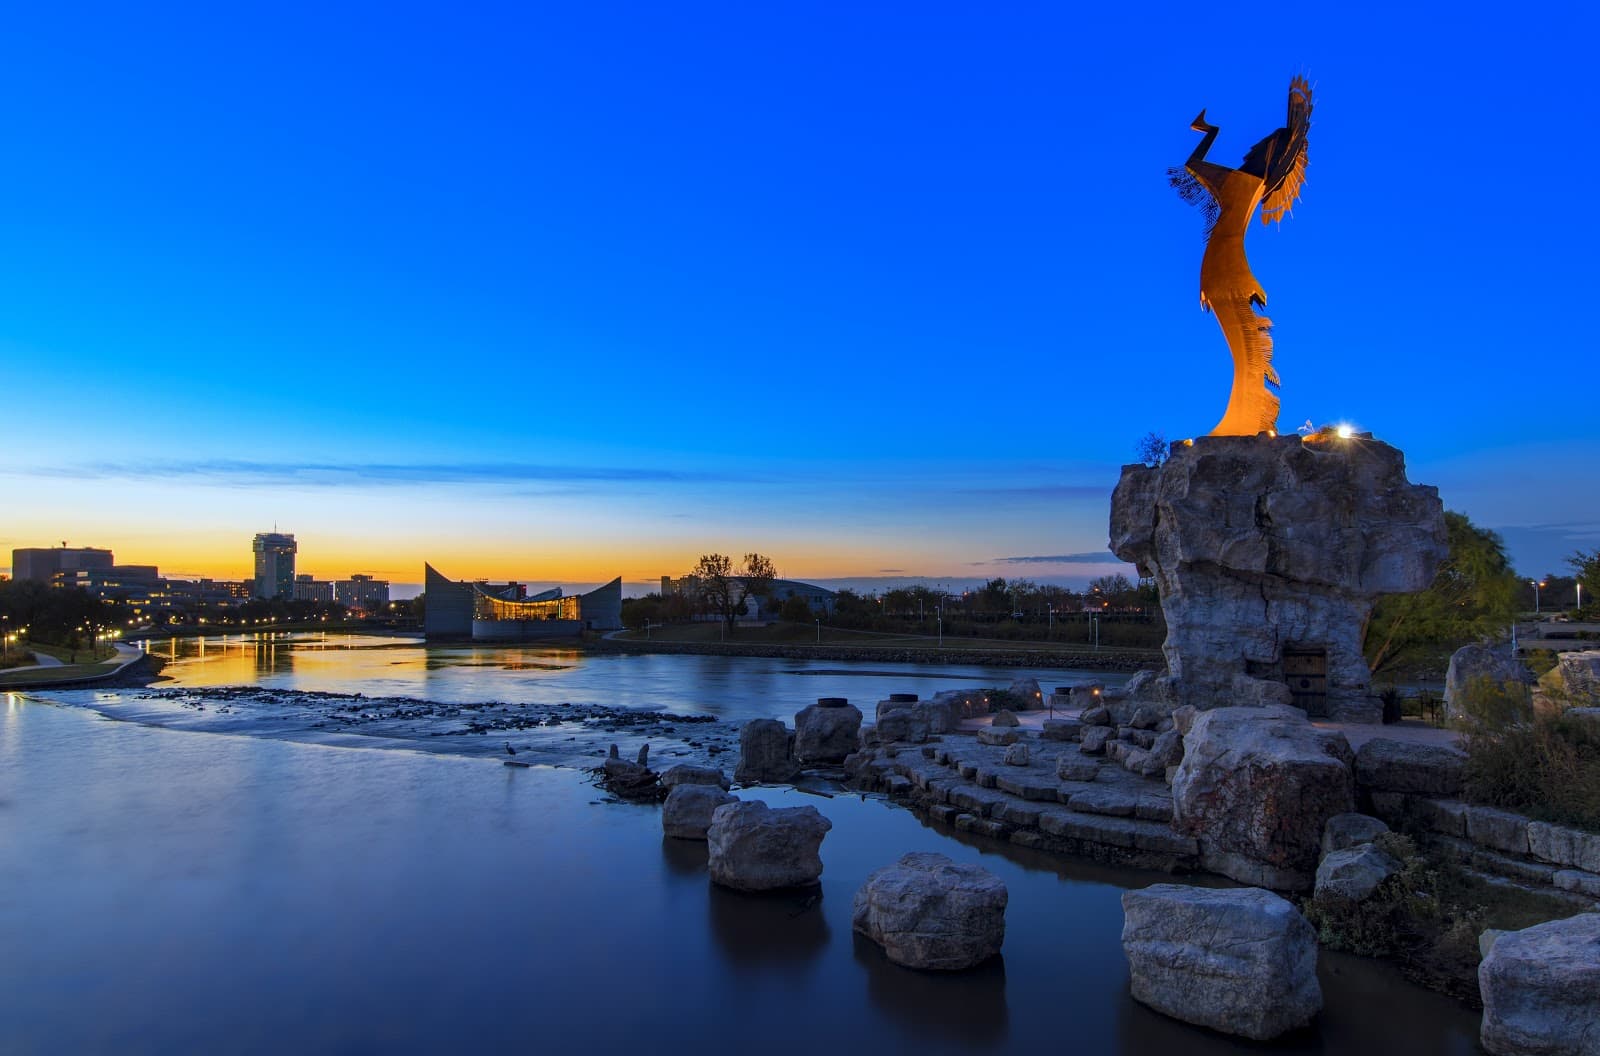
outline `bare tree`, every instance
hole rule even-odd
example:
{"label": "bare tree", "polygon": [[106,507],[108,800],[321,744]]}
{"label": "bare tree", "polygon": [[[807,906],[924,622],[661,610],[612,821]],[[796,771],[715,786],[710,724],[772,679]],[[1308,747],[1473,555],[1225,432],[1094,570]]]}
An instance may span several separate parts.
{"label": "bare tree", "polygon": [[689,576],[694,584],[694,593],[706,610],[717,614],[731,627],[751,596],[764,597],[770,590],[777,577],[775,565],[770,559],[758,553],[751,552],[745,555],[742,566],[736,569],[730,556],[714,553],[702,555]]}
{"label": "bare tree", "polygon": [[733,561],[728,556],[716,553],[702,555],[689,575],[693,583],[693,591],[697,599],[706,610],[717,614],[730,624],[733,620]]}
{"label": "bare tree", "polygon": [[1170,454],[1170,448],[1164,434],[1152,431],[1144,436],[1137,445],[1137,454],[1140,462],[1147,466],[1155,467],[1163,464],[1168,458]]}
{"label": "bare tree", "polygon": [[759,599],[768,595],[777,576],[777,570],[772,560],[758,553],[750,552],[745,555],[743,566],[738,575],[740,586],[740,595],[737,604],[733,607],[735,612],[742,611],[747,598],[753,596]]}

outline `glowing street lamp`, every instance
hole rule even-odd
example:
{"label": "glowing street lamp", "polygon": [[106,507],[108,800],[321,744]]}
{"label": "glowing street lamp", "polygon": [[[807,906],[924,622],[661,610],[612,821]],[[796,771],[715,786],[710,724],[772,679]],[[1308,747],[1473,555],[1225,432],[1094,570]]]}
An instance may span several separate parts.
{"label": "glowing street lamp", "polygon": [[1540,612],[1540,590],[1547,584],[1542,581],[1530,580],[1530,583],[1535,586],[1536,604],[1536,617]]}

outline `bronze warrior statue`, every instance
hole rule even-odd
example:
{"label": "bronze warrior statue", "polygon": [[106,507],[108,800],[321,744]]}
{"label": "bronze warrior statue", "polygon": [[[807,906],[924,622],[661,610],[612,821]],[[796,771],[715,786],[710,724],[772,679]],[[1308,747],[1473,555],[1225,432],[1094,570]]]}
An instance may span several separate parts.
{"label": "bronze warrior statue", "polygon": [[1280,400],[1268,385],[1277,386],[1279,379],[1272,365],[1271,321],[1261,312],[1267,297],[1250,270],[1243,245],[1250,218],[1260,204],[1262,223],[1280,221],[1300,194],[1307,162],[1307,137],[1312,109],[1311,88],[1304,78],[1296,77],[1289,88],[1287,124],[1253,146],[1237,170],[1204,160],[1220,129],[1206,122],[1204,109],[1190,127],[1206,135],[1183,168],[1168,170],[1171,182],[1185,200],[1202,208],[1207,218],[1207,240],[1201,268],[1201,304],[1216,314],[1234,359],[1234,375],[1228,408],[1211,435],[1249,435],[1275,430]]}

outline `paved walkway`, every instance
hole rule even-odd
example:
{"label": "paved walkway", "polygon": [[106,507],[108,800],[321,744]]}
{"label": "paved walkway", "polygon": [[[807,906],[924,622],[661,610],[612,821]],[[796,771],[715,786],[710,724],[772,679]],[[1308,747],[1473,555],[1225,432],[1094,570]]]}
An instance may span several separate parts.
{"label": "paved walkway", "polygon": [[31,652],[35,663],[3,669],[4,673],[11,673],[33,671],[49,668],[65,666],[63,661],[39,652]]}
{"label": "paved walkway", "polygon": [[[1352,748],[1357,750],[1368,741],[1376,739],[1391,739],[1412,743],[1454,745],[1458,739],[1457,733],[1450,729],[1438,727],[1416,719],[1407,719],[1395,724],[1360,724],[1317,721],[1312,724],[1322,729],[1338,730],[1344,733]],[[1016,713],[1021,728],[1038,732],[1049,718],[1077,718],[1082,709],[1055,709],[1054,714],[1047,708]],[[964,720],[960,729],[973,731],[991,724],[991,715]]]}
{"label": "paved walkway", "polygon": [[113,644],[116,655],[112,658],[97,664],[89,663],[70,665],[60,660],[38,652],[33,653],[35,664],[0,670],[0,687],[11,690],[27,689],[31,687],[26,678],[14,680],[12,676],[71,666],[84,668],[88,672],[81,679],[48,683],[52,685],[67,685],[77,681],[98,681],[113,677],[144,656],[144,651],[126,643],[118,642]]}

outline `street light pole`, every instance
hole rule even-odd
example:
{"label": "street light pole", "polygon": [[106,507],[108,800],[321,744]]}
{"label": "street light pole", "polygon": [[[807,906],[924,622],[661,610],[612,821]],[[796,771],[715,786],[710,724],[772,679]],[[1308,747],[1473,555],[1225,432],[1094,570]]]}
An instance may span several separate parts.
{"label": "street light pole", "polygon": [[1544,583],[1536,580],[1530,580],[1530,583],[1535,586],[1536,604],[1536,616],[1540,614],[1540,591]]}
{"label": "street light pole", "polygon": [[820,645],[820,618],[817,618],[815,622],[816,622],[816,642]]}
{"label": "street light pole", "polygon": [[942,649],[942,614],[938,619],[938,643],[940,648]]}

